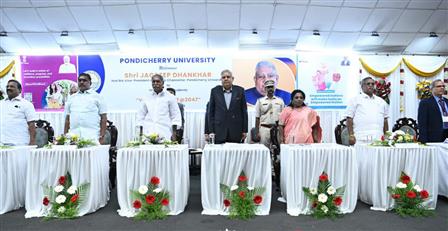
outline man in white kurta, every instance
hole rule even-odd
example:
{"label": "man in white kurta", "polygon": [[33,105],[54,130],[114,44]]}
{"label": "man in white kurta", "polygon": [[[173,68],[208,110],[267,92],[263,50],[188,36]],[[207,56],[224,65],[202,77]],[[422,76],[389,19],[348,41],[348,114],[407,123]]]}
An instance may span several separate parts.
{"label": "man in white kurta", "polygon": [[104,142],[104,137],[106,129],[107,117],[107,110],[106,105],[102,97],[97,92],[90,88],[91,82],[91,78],[89,74],[83,73],[78,77],[78,85],[79,91],[76,93],[70,96],[65,106],[65,112],[66,116],[64,130],[65,134],[69,132],[78,135],[82,138],[87,139],[98,140],[102,145]]}
{"label": "man in white kurta", "polygon": [[152,76],[152,83],[153,91],[146,97],[142,100],[142,104],[137,113],[137,125],[143,126],[143,133],[148,134],[157,133],[160,137],[174,141],[176,140],[176,131],[182,124],[181,114],[175,96],[165,90],[164,89],[164,84],[163,77],[159,74]]}
{"label": "man in white kurta", "polygon": [[9,80],[7,84],[7,96],[4,100],[0,101],[0,143],[10,145],[35,145],[35,122],[38,118],[35,112],[33,104],[21,97],[20,94],[22,89],[20,83],[15,80]]}
{"label": "man in white kurta", "polygon": [[350,100],[346,111],[347,121],[347,125],[349,132],[349,143],[352,145],[358,142],[364,143],[379,139],[388,129],[388,104],[381,98],[373,94],[375,81],[370,77],[366,77],[361,82],[361,87],[363,92]]}

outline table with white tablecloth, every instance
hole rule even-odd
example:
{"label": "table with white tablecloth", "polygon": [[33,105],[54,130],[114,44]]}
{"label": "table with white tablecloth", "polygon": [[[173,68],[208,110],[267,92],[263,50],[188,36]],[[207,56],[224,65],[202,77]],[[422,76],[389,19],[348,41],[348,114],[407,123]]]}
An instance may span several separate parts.
{"label": "table with white tablecloth", "polygon": [[437,147],[439,151],[438,158],[438,165],[439,173],[438,177],[439,181],[438,185],[439,195],[444,195],[442,196],[448,197],[448,143],[427,143],[427,145],[431,146],[435,146]]}
{"label": "table with white tablecloth", "polygon": [[176,215],[182,213],[187,205],[189,192],[189,167],[188,163],[189,159],[187,145],[170,145],[166,147],[163,145],[143,145],[143,146],[132,148],[123,148],[118,150],[117,159],[117,194],[120,207],[118,211],[119,215],[132,218],[135,214],[135,210],[132,206],[133,200],[131,196],[130,190],[138,190],[139,186],[143,185],[147,185],[151,177],[156,176],[160,179],[159,187],[168,191],[170,195],[169,210],[169,215]]}
{"label": "table with white tablecloth", "polygon": [[31,150],[35,148],[34,146],[17,146],[1,149],[0,150],[0,214],[3,214],[9,211],[15,210],[25,205],[26,178],[27,162]]}
{"label": "table with white tablecloth", "polygon": [[394,202],[387,190],[387,186],[395,187],[399,180],[402,171],[409,175],[413,183],[428,191],[431,197],[422,204],[433,209],[436,207],[438,190],[438,179],[437,148],[428,146],[408,147],[391,147],[373,146],[365,144],[355,145],[358,162],[359,174],[359,198],[364,202],[372,205],[371,210],[385,211],[393,208]]}
{"label": "table with white tablecloth", "polygon": [[248,178],[248,186],[257,187],[264,187],[266,191],[263,195],[263,202],[258,208],[256,215],[268,215],[270,210],[272,185],[271,162],[270,152],[264,145],[258,144],[247,144],[225,143],[227,144],[206,145],[204,148],[201,163],[201,198],[203,209],[202,214],[209,215],[228,215],[228,211],[223,204],[224,196],[220,189],[220,183],[230,186],[237,184],[238,177],[243,170]]}
{"label": "table with white tablecloth", "polygon": [[53,148],[43,148],[32,150],[29,158],[27,168],[25,205],[26,211],[25,218],[38,217],[45,216],[45,206],[41,203],[44,196],[44,186],[57,186],[58,178],[69,172],[72,178],[72,185],[80,185],[86,182],[90,184],[86,197],[79,209],[78,214],[80,216],[93,212],[106,205],[110,197],[109,184],[109,145],[96,146],[80,149],[62,146],[53,146]]}
{"label": "table with white tablecloth", "polygon": [[287,213],[293,216],[297,216],[301,214],[309,214],[311,211],[311,204],[301,188],[306,187],[310,187],[317,188],[319,177],[324,171],[328,174],[331,183],[333,187],[337,188],[345,186],[345,192],[342,198],[342,203],[339,208],[342,213],[349,213],[353,212],[356,206],[358,191],[358,172],[356,156],[353,148],[336,144],[323,144],[298,144],[294,145],[284,144],[281,145],[281,179],[282,199],[286,200],[287,206]]}

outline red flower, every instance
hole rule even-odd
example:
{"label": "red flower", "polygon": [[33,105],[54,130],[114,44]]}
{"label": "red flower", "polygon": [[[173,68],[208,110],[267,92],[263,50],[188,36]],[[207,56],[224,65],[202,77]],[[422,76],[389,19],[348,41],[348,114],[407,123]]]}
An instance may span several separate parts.
{"label": "red flower", "polygon": [[43,204],[44,206],[48,206],[50,201],[49,201],[48,197],[44,197],[43,200]]}
{"label": "red flower", "polygon": [[163,198],[161,202],[162,205],[164,206],[168,206],[169,202],[170,201],[166,198]]}
{"label": "red flower", "polygon": [[72,196],[70,200],[73,204],[74,203],[78,200],[79,194],[76,194]]}
{"label": "red flower", "polygon": [[158,177],[154,176],[153,176],[150,181],[150,183],[154,185],[158,185],[160,183],[160,179]]}
{"label": "red flower", "polygon": [[340,206],[342,203],[342,198],[341,197],[337,197],[333,199],[333,203],[337,206]]}
{"label": "red flower", "polygon": [[58,182],[60,185],[64,185],[64,184],[66,180],[65,176],[60,176],[58,180]]}
{"label": "red flower", "polygon": [[328,175],[324,173],[325,174],[323,174],[319,176],[319,180],[323,182],[328,181]]}
{"label": "red flower", "polygon": [[256,195],[253,200],[255,204],[259,205],[259,203],[260,205],[262,201],[262,197],[260,195]]}
{"label": "red flower", "polygon": [[224,199],[224,202],[223,200],[225,207],[229,207],[231,204],[230,200],[226,199]]}
{"label": "red flower", "polygon": [[416,197],[416,193],[415,192],[411,190],[412,191],[408,191],[406,194],[407,197],[411,199],[415,198]]}
{"label": "red flower", "polygon": [[139,200],[135,200],[133,203],[133,207],[136,209],[140,209],[142,205],[140,201]]}
{"label": "red flower", "polygon": [[313,201],[312,206],[314,208],[318,207],[317,206],[317,202],[315,201]]}
{"label": "red flower", "polygon": [[247,177],[243,175],[239,176],[239,181],[242,182],[243,182],[247,181]]}
{"label": "red flower", "polygon": [[406,175],[403,175],[401,178],[402,183],[407,184],[410,182],[410,177]]}
{"label": "red flower", "polygon": [[149,204],[153,204],[156,198],[153,196],[153,195],[149,194],[145,197],[145,199],[148,205]]}
{"label": "red flower", "polygon": [[422,190],[420,193],[420,197],[423,199],[425,199],[429,197],[429,194],[427,190]]}
{"label": "red flower", "polygon": [[385,139],[384,135],[381,136],[381,141],[384,141]]}
{"label": "red flower", "polygon": [[243,198],[245,197],[245,192],[244,191],[240,191],[239,194],[240,197]]}
{"label": "red flower", "polygon": [[399,199],[400,198],[400,194],[393,194],[392,197],[394,199]]}

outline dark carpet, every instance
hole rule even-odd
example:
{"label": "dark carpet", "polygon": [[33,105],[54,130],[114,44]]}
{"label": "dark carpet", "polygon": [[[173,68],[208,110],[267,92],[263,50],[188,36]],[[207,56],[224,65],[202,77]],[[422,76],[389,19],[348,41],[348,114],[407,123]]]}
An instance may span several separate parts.
{"label": "dark carpet", "polygon": [[273,190],[271,210],[269,216],[259,216],[249,221],[232,220],[222,216],[209,216],[201,215],[202,208],[200,194],[200,176],[191,176],[189,202],[184,212],[176,216],[170,216],[165,220],[149,222],[141,221],[136,221],[132,219],[121,217],[116,212],[119,208],[117,199],[116,190],[112,190],[110,202],[103,208],[93,213],[74,220],[55,220],[45,221],[41,218],[24,219],[25,212],[23,208],[0,216],[0,231],[15,230],[128,230],[207,230],[237,231],[248,230],[260,231],[262,230],[295,231],[318,230],[399,230],[407,231],[416,230],[427,230],[434,231],[439,230],[448,231],[448,198],[439,197],[434,216],[422,218],[403,218],[391,212],[385,212],[371,211],[368,205],[358,201],[356,209],[353,213],[345,215],[341,218],[334,220],[323,219],[319,220],[309,216],[302,215],[298,217],[291,217],[286,212],[286,205],[277,201],[279,193]]}

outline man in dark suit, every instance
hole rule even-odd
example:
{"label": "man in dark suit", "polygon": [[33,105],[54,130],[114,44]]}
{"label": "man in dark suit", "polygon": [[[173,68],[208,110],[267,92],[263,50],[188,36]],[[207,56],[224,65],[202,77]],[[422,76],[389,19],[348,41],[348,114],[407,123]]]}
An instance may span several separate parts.
{"label": "man in dark suit", "polygon": [[241,86],[233,85],[234,78],[230,70],[223,70],[221,73],[221,79],[222,85],[214,87],[211,91],[209,103],[208,115],[209,119],[208,128],[209,128],[210,136],[215,136],[215,143],[218,144],[228,142],[240,143],[244,141],[247,135],[248,125],[247,105],[244,90]]}
{"label": "man in dark suit", "polygon": [[432,95],[429,99],[424,99],[420,102],[418,110],[419,141],[424,143],[429,142],[443,142],[448,136],[448,100],[442,96],[445,90],[445,86],[442,80],[434,80],[431,84]]}

